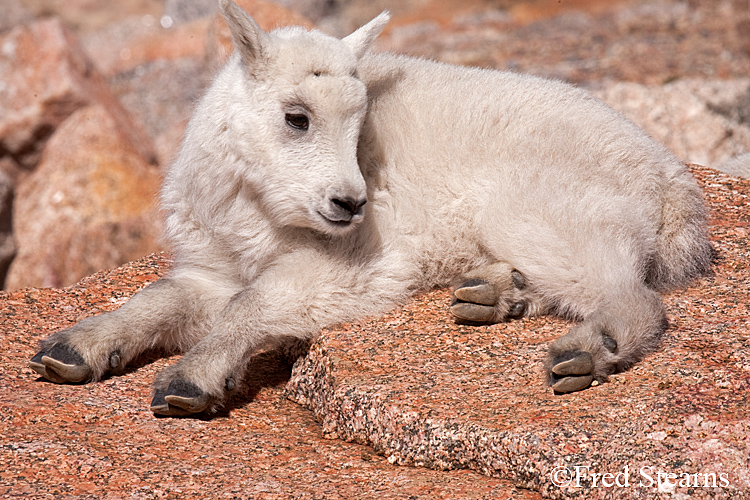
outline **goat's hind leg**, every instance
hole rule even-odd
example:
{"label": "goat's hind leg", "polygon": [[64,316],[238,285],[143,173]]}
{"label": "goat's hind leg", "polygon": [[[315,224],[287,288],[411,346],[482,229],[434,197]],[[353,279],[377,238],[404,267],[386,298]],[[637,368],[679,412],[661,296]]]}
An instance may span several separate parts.
{"label": "goat's hind leg", "polygon": [[461,285],[455,288],[453,294],[454,300],[450,308],[451,313],[455,316],[458,322],[473,324],[489,324],[517,318],[530,314],[537,313],[537,304],[533,297],[525,277],[506,262],[498,262],[475,269],[461,277]]}
{"label": "goat's hind leg", "polygon": [[98,380],[107,374],[122,372],[129,361],[151,348],[176,349],[196,342],[184,336],[187,329],[179,327],[198,313],[196,306],[200,293],[184,281],[168,277],[156,282],[138,293],[118,310],[87,318],[69,328],[57,332],[41,342],[40,350],[29,362],[30,367],[46,379],[58,383],[78,383]]}
{"label": "goat's hind leg", "polygon": [[602,303],[595,311],[550,346],[545,365],[548,383],[556,393],[567,393],[586,389],[594,380],[605,382],[610,374],[625,370],[656,348],[667,323],[662,301],[659,295],[643,285],[634,290],[613,295]]}

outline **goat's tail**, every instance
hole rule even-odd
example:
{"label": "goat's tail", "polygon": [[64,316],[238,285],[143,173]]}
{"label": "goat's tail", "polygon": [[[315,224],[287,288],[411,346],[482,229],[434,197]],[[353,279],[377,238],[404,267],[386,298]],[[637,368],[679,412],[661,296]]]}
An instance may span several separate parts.
{"label": "goat's tail", "polygon": [[708,237],[708,212],[701,191],[686,166],[674,172],[663,195],[661,226],[657,240],[657,250],[650,267],[646,281],[655,290],[666,290],[685,285],[695,278],[708,272],[713,259],[713,250]]}

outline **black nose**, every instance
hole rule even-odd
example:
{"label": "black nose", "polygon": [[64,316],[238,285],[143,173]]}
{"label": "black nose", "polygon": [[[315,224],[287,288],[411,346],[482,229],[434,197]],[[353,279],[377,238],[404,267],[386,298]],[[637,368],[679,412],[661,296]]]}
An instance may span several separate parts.
{"label": "black nose", "polygon": [[348,220],[357,215],[361,214],[363,205],[364,206],[368,200],[364,199],[356,200],[349,197],[343,198],[335,198],[331,200],[331,203],[337,207],[340,216],[342,216],[342,220]]}

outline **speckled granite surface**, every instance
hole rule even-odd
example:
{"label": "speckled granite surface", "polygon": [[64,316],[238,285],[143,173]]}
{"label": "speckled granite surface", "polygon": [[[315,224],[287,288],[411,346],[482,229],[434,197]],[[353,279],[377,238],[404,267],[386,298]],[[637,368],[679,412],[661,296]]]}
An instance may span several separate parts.
{"label": "speckled granite surface", "polygon": [[313,409],[328,436],[371,445],[394,463],[423,465],[437,469],[471,468],[537,491],[550,498],[651,498],[660,494],[667,498],[750,498],[750,345],[748,292],[750,288],[748,231],[750,226],[750,184],[699,167],[696,174],[705,187],[712,210],[712,232],[718,254],[714,275],[665,297],[671,324],[660,350],[629,371],[612,377],[611,382],[582,392],[557,397],[542,385],[541,363],[547,344],[571,326],[564,321],[545,317],[479,328],[454,325],[445,309],[450,300],[448,291],[431,292],[385,317],[324,332],[307,357],[296,364],[286,392],[293,399]]}
{"label": "speckled granite surface", "polygon": [[[211,420],[155,418],[148,409],[151,379],[173,359],[158,359],[124,375],[86,386],[60,386],[41,381],[27,366],[39,339],[90,314],[116,308],[142,286],[157,279],[169,266],[169,256],[157,254],[108,273],[100,273],[66,289],[31,289],[0,295],[0,497],[47,498],[498,498],[750,498],[750,334],[748,327],[750,184],[699,167],[697,172],[713,210],[712,234],[719,254],[715,274],[665,298],[671,322],[661,349],[628,372],[614,376],[611,383],[567,396],[554,396],[542,386],[540,364],[547,343],[569,326],[563,320],[539,318],[480,328],[455,325],[447,314],[448,291],[430,292],[385,317],[324,332],[307,357],[297,363],[285,390],[288,396],[312,408],[313,413],[284,398],[284,384],[290,374],[290,363],[270,357],[258,359],[258,383],[250,395]],[[578,467],[580,488],[566,475]]]}
{"label": "speckled granite surface", "polygon": [[149,409],[150,385],[156,373],[175,359],[159,359],[125,375],[83,386],[60,386],[40,380],[26,365],[41,338],[86,316],[118,307],[138,289],[157,279],[170,265],[168,256],[156,254],[108,273],[100,273],[66,289],[29,289],[0,295],[0,498],[49,499],[175,499],[192,498],[305,499],[505,499],[536,500],[539,495],[512,487],[510,483],[466,470],[447,473],[420,468],[395,466],[366,446],[325,439],[312,413],[283,397],[283,386],[290,373],[291,363],[270,356],[257,359],[258,378],[252,394],[212,420],[155,418]]}

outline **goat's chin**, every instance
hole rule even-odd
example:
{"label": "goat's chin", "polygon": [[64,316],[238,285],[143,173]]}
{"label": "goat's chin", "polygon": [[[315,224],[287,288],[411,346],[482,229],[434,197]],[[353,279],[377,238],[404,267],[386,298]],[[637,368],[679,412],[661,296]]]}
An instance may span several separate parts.
{"label": "goat's chin", "polygon": [[319,212],[314,229],[331,236],[341,236],[350,232],[363,221],[363,216],[359,215],[355,216],[348,220],[337,220],[329,218]]}

